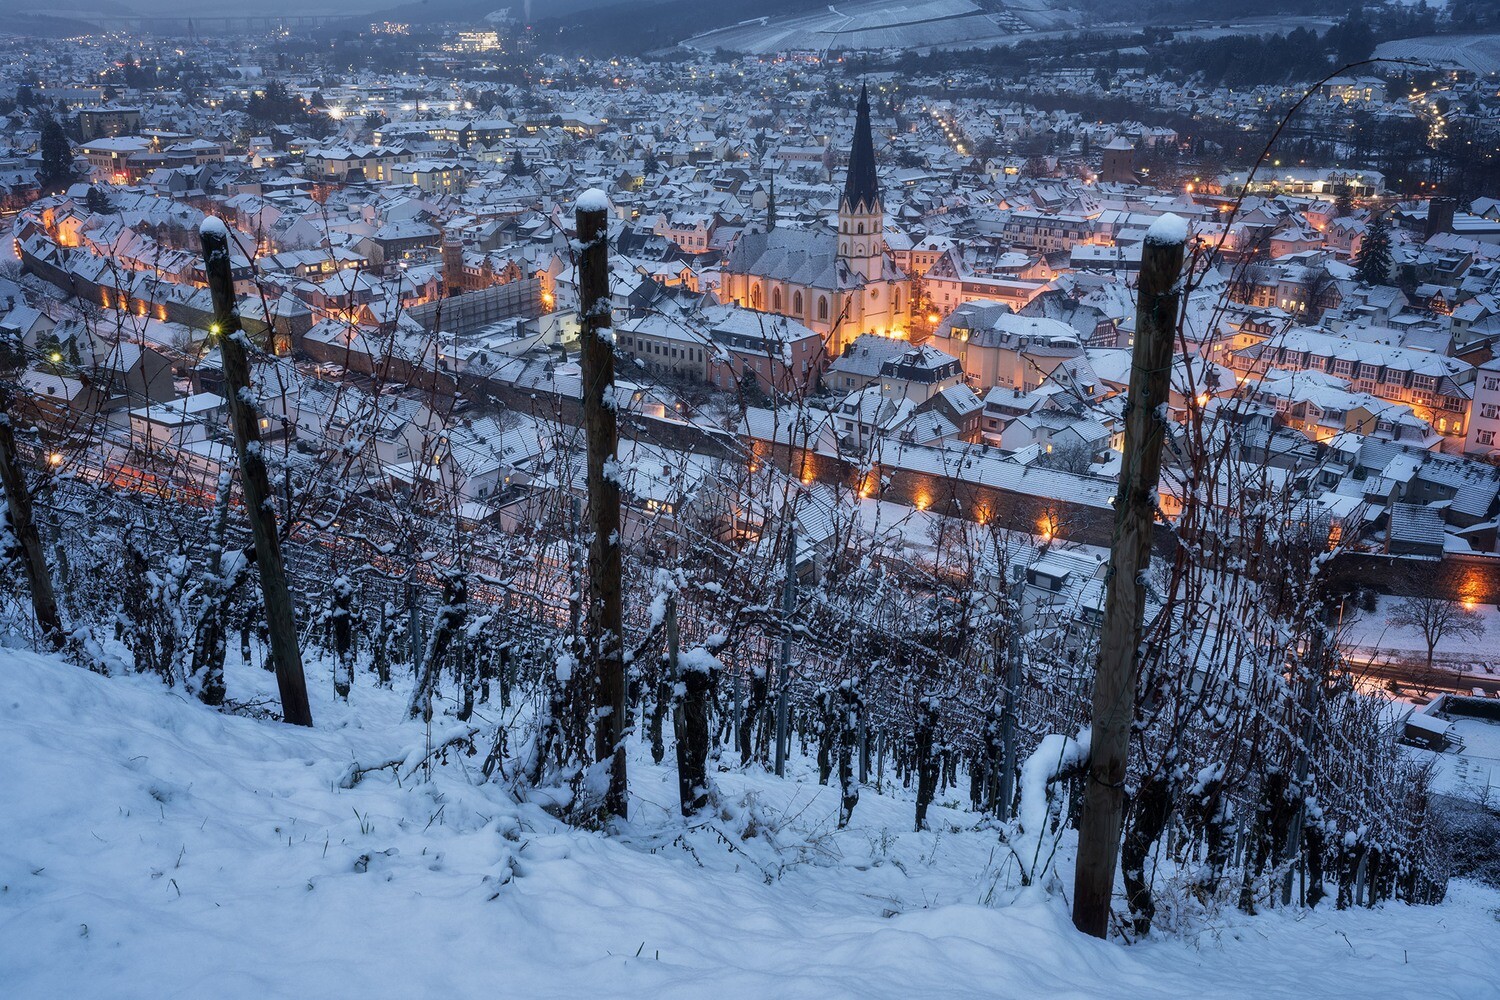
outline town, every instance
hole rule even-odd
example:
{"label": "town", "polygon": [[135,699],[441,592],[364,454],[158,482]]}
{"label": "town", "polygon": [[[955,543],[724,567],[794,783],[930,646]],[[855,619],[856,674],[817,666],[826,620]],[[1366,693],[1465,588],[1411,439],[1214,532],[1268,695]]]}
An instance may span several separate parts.
{"label": "town", "polygon": [[[489,524],[530,505],[559,461],[544,425],[577,409],[577,291],[570,200],[591,186],[610,194],[611,296],[629,416],[666,447],[689,452],[730,433],[752,452],[798,451],[806,474],[919,508],[1002,518],[1015,530],[1077,525],[1072,541],[1107,544],[1109,491],[1094,484],[1118,473],[1142,237],[1167,212],[1190,220],[1196,269],[1173,374],[1172,419],[1182,424],[1195,412],[1233,426],[1244,459],[1264,463],[1323,516],[1343,551],[1438,559],[1455,597],[1500,599],[1490,559],[1498,544],[1500,407],[1500,190],[1425,196],[1431,184],[1360,163],[1358,129],[1464,129],[1493,153],[1496,87],[1470,70],[1429,71],[1430,78],[1332,77],[1301,109],[1298,134],[1356,134],[1350,142],[1299,142],[1297,166],[1275,155],[1239,170],[1217,129],[1246,130],[1287,101],[1287,86],[1209,90],[1142,74],[1109,89],[1150,117],[1188,102],[1206,110],[1204,134],[1037,107],[1010,96],[947,97],[984,86],[979,71],[908,77],[806,52],[732,59],[687,54],[668,63],[528,57],[525,26],[509,20],[496,29],[447,31],[411,58],[443,65],[443,75],[367,71],[349,76],[274,51],[213,87],[173,45],[90,39],[11,61],[5,164],[13,259],[0,290],[0,329],[46,454],[127,488],[210,492],[229,453],[197,224],[211,214],[233,226],[241,310],[268,338],[254,377],[267,429],[309,457],[346,448],[352,415],[379,413],[380,433],[361,457],[363,488],[401,492],[423,482],[423,503]],[[1060,73],[1042,86],[1087,106],[1099,87]],[[1159,502],[1169,516],[1182,505],[1168,476]]]}
{"label": "town", "polygon": [[[759,16],[748,3],[671,37],[649,3],[617,48],[590,35],[617,22],[526,3],[478,17],[416,14],[170,16],[31,14],[39,28],[0,38],[0,396],[8,432],[5,628],[101,673],[152,673],[216,708],[312,723],[301,671],[347,721],[351,688],[410,685],[410,717],[426,720],[424,774],[460,745],[496,777],[572,802],[547,809],[576,822],[590,766],[616,761],[598,816],[624,817],[626,732],[660,768],[668,728],[677,742],[684,817],[706,807],[714,761],[783,772],[797,742],[838,790],[837,829],[851,822],[861,786],[914,788],[918,833],[961,804],[1005,824],[1020,886],[1050,884],[1060,830],[1055,788],[1103,780],[1099,691],[1112,644],[1133,664],[1134,747],[1114,778],[1127,927],[1145,937],[1159,904],[1138,871],[1159,837],[1214,869],[1182,897],[1233,896],[1244,912],[1304,900],[1435,902],[1449,876],[1426,832],[1427,796],[1491,803],[1500,774],[1500,195],[1500,61],[1489,11],[1382,5],[1268,21],[1074,23],[1065,7],[944,0],[865,2]],[[1169,330],[1148,315],[1148,286],[1166,245],[1182,249],[1165,287]],[[1358,750],[1314,752],[1302,726],[1358,733]],[[1132,509],[1140,513],[1144,563],[1118,583]],[[366,760],[338,779],[343,790],[375,778]],[[1151,338],[1165,336],[1162,368],[1143,370]]]}

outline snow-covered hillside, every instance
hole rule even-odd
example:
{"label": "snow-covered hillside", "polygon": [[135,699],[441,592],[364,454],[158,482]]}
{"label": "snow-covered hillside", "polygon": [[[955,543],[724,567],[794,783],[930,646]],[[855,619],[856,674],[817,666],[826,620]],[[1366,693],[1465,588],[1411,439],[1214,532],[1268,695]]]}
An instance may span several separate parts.
{"label": "snow-covered hillside", "polygon": [[[478,778],[478,760],[454,756],[428,779],[404,765],[370,774],[351,789],[337,787],[352,765],[423,756],[424,729],[401,720],[401,697],[356,685],[353,705],[315,704],[316,731],[217,713],[143,678],[104,678],[55,660],[0,650],[0,995],[10,998],[555,997],[829,998],[834,997],[1371,997],[1476,998],[1494,995],[1500,972],[1500,894],[1457,881],[1443,906],[1242,916],[1231,911],[1129,948],[1074,933],[1064,900],[1011,888],[994,831],[974,829],[970,814],[940,807],[932,833],[912,834],[910,800],[864,790],[850,829],[835,832],[836,793],[812,782],[725,771],[716,777],[728,805],[713,824],[690,829],[675,817],[675,774],[637,753],[632,760],[632,826],[616,838],[572,830]],[[269,677],[239,670],[232,687],[244,692]]]}

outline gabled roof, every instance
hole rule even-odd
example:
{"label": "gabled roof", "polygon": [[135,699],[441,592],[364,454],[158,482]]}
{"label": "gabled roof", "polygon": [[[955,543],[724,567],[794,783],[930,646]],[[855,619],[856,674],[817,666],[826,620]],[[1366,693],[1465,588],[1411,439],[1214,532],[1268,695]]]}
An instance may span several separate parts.
{"label": "gabled roof", "polygon": [[910,346],[908,342],[872,334],[860,334],[845,350],[843,354],[832,362],[829,370],[833,373],[844,373],[873,378],[879,376],[882,367],[887,360],[902,355]]}
{"label": "gabled roof", "polygon": [[975,392],[967,385],[959,384],[941,390],[939,394],[954,413],[963,416],[983,408],[983,402]]}
{"label": "gabled roof", "polygon": [[1474,517],[1485,517],[1500,492],[1500,472],[1490,465],[1442,456],[1432,456],[1416,470],[1416,478],[1453,489],[1455,493],[1450,503],[1452,509]]}
{"label": "gabled roof", "polygon": [[887,359],[881,366],[880,373],[882,377],[896,377],[914,381],[933,382],[952,376],[962,371],[957,358],[928,344],[915,347],[911,347]]}
{"label": "gabled roof", "polygon": [[1390,540],[1411,544],[1443,548],[1445,530],[1440,511],[1436,507],[1401,503],[1392,504],[1388,532]]}

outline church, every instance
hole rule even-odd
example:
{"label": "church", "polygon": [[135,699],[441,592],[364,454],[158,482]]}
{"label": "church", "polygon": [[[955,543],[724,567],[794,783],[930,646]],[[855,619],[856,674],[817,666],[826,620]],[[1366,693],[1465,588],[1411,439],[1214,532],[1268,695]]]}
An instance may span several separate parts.
{"label": "church", "polygon": [[839,205],[837,234],[776,229],[772,214],[767,232],[747,232],[740,237],[723,267],[719,296],[722,301],[795,319],[823,336],[829,357],[836,357],[859,336],[867,333],[904,339],[910,327],[911,282],[889,256],[884,236],[884,208],[878,184],[867,91],[862,87],[844,189]]}

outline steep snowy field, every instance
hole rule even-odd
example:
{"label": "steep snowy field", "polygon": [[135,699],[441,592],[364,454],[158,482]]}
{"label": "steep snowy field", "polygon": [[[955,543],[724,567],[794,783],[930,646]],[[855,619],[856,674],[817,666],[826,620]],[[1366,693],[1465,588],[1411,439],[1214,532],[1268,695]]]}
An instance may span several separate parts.
{"label": "steep snowy field", "polygon": [[[675,817],[675,775],[635,754],[631,829],[614,838],[566,829],[533,805],[514,803],[498,785],[477,785],[477,759],[455,759],[432,775],[374,772],[350,790],[337,787],[352,761],[380,763],[422,746],[422,728],[399,721],[400,697],[359,686],[349,707],[315,699],[313,732],[212,712],[141,677],[107,679],[49,659],[0,650],[0,995],[7,998],[536,997],[828,998],[923,997],[1297,998],[1399,996],[1471,1000],[1495,995],[1500,975],[1500,894],[1458,882],[1442,907],[1202,917],[1171,935],[1127,947],[1075,935],[1063,900],[1014,890],[993,831],[975,830],[968,814],[940,807],[934,833],[912,834],[910,800],[863,791],[851,830],[834,832],[835,794],[813,782],[721,772],[727,819],[689,831]],[[231,690],[267,689],[266,675],[242,669],[231,673]]]}

